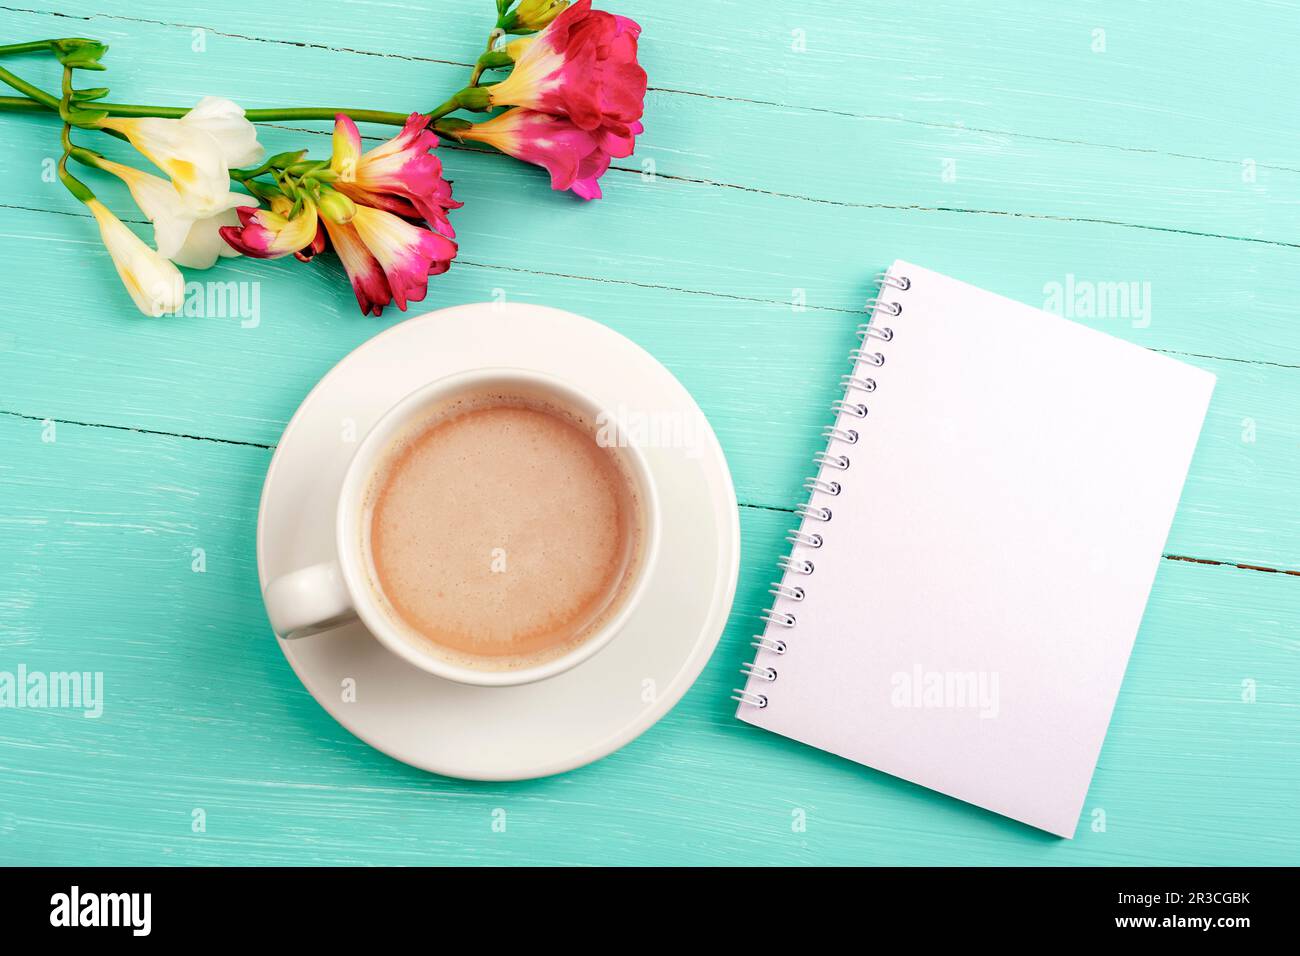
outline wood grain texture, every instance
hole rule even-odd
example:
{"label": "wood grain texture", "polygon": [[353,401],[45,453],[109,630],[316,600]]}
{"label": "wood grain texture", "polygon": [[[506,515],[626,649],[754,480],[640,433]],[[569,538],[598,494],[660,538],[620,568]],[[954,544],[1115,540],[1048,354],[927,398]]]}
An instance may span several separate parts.
{"label": "wood grain texture", "polygon": [[[1300,575],[1237,568],[1300,570],[1300,332],[1300,135],[1291,101],[1300,18],[1295,3],[1078,4],[1048,12],[1039,5],[776,3],[609,2],[644,23],[643,58],[652,77],[645,139],[607,178],[606,200],[586,206],[550,192],[541,173],[496,156],[444,149],[458,198],[462,258],[413,312],[500,296],[572,308],[626,333],[670,366],[702,404],[725,446],[740,498],[745,557],[736,607],[719,651],[685,700],[642,739],[595,765],[561,777],[511,786],[469,784],[422,774],[369,750],[326,717],[297,682],[268,634],[252,557],[258,491],[275,440],[300,399],[331,364],[401,315],[362,319],[336,263],[228,262],[200,278],[259,282],[260,319],[252,328],[233,318],[141,319],[118,284],[89,218],[43,171],[57,147],[54,124],[33,115],[0,119],[0,497],[0,669],[103,670],[107,701],[98,721],[70,711],[0,710],[0,863],[1295,863],[1300,856],[1294,801],[1300,777]],[[1068,843],[735,722],[728,696],[848,349],[872,273],[904,256],[1037,306],[1069,275],[1088,281],[1150,283],[1150,315],[1077,320],[1216,372],[1218,386],[1076,840]],[[252,107],[295,104],[427,108],[461,83],[490,23],[487,0],[346,3],[336,16],[265,21],[245,0],[220,0],[190,11],[158,1],[0,2],[0,36],[94,35],[109,42],[113,99],[187,104],[215,92]],[[268,147],[328,149],[325,124],[266,128]],[[139,224],[125,192],[94,181],[112,207]],[[58,76],[27,58],[11,64],[54,87]],[[193,809],[207,811],[207,833],[190,833]],[[207,571],[191,571],[192,549],[205,549]],[[507,811],[507,832],[491,831],[495,808]],[[807,832],[791,831],[793,811],[807,814]]]}

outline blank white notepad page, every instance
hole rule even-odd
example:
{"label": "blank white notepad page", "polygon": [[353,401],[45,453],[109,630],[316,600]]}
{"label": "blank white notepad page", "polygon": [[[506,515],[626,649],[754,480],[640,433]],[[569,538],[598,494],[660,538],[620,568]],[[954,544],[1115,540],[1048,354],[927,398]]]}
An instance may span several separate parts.
{"label": "blank white notepad page", "polygon": [[786,573],[785,584],[803,589],[803,600],[777,599],[775,613],[794,616],[794,627],[768,624],[765,637],[785,644],[784,654],[760,649],[745,690],[766,700],[764,708],[742,702],[737,716],[759,726],[1066,837],[1073,835],[1214,385],[1214,376],[1192,366],[899,260],[889,274],[910,279],[909,289],[883,288],[880,300],[903,306],[897,318],[878,307],[871,324],[893,329],[892,341],[865,340],[866,351],[885,356],[880,368],[860,360],[853,374],[876,381],[875,391],[844,395],[870,409],[863,420],[843,412],[834,424],[858,432],[858,442],[831,441],[826,451],[849,460],[847,471],[823,466],[818,477],[841,484],[838,496],[815,491],[809,503],[832,510],[829,522],[805,518],[801,530],[821,536],[821,547],[794,545],[792,558],[812,562],[812,574]]}

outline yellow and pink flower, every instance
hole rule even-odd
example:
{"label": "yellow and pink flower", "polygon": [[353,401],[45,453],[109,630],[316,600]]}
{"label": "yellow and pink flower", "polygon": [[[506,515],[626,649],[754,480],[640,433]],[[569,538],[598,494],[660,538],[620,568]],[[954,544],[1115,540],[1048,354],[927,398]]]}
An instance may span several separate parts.
{"label": "yellow and pink flower", "polygon": [[443,177],[441,160],[429,153],[440,141],[427,127],[428,117],[413,112],[399,135],[362,154],[360,134],[354,122],[342,113],[336,117],[330,170],[336,175],[331,185],[355,204],[352,216],[323,216],[324,227],[347,272],[363,313],[379,316],[391,301],[404,311],[408,302],[424,300],[429,276],[446,272],[458,252],[448,211],[463,205],[452,198],[451,185]]}
{"label": "yellow and pink flower", "polygon": [[296,215],[291,216],[293,204],[286,199],[278,199],[269,210],[243,205],[236,210],[240,222],[240,226],[222,226],[220,236],[236,251],[250,257],[268,259],[280,258],[313,247],[319,234],[319,216],[315,205],[310,198],[304,196]]}
{"label": "yellow and pink flower", "polygon": [[455,233],[447,214],[450,209],[460,208],[462,204],[452,198],[451,185],[444,179],[441,160],[429,152],[439,144],[438,137],[427,128],[428,117],[413,112],[397,136],[362,154],[360,133],[352,119],[341,113],[336,118],[331,169],[337,176],[333,186],[357,203],[381,209],[410,220],[424,219],[434,229],[450,239]]}
{"label": "yellow and pink flower", "polygon": [[395,300],[399,309],[404,311],[410,301],[422,301],[426,296],[428,277],[446,272],[457,251],[456,243],[440,233],[416,225],[401,217],[384,210],[358,204],[351,222],[341,223],[325,217],[323,221],[330,240],[348,274],[363,314],[381,315],[384,307]]}

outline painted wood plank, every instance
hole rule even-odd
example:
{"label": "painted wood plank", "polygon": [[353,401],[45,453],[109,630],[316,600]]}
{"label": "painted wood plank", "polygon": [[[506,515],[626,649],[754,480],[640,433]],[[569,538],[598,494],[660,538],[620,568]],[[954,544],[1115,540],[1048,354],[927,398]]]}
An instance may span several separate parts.
{"label": "painted wood plank", "polygon": [[[584,206],[552,193],[528,170],[502,157],[448,152],[447,165],[466,206],[455,214],[464,261],[564,276],[585,277],[834,311],[856,311],[867,295],[872,271],[897,256],[925,263],[1030,304],[1042,306],[1149,347],[1191,354],[1256,360],[1300,367],[1300,345],[1291,333],[1300,289],[1299,251],[1285,247],[1083,223],[1013,217],[986,217],[974,223],[967,214],[828,205],[735,190],[714,189],[662,178],[647,182],[632,173],[616,176],[602,202]],[[0,203],[72,215],[81,211],[59,184],[40,180],[52,130],[24,117],[13,149],[0,158]],[[118,184],[101,177],[94,183],[123,217],[140,217]],[[263,137],[271,149],[300,147],[303,138],[272,129]],[[64,222],[62,228],[71,237],[87,233],[86,227]],[[223,262],[210,276],[226,276],[237,267]],[[39,241],[27,241],[28,255],[40,255]],[[288,275],[293,264],[281,264],[271,275]],[[1196,282],[1195,276],[1215,276],[1216,282]]]}
{"label": "painted wood plank", "polygon": [[[61,275],[70,306],[37,325],[25,313],[5,313],[0,361],[0,411],[272,445],[302,396],[334,362],[386,325],[354,315],[350,292],[333,262],[306,269],[297,263],[241,261],[218,270],[225,279],[259,283],[261,317],[256,327],[243,328],[239,317],[146,319],[134,314],[86,220],[9,210],[0,226],[0,259],[29,264],[0,278],[0,298],[21,298],[28,270]],[[429,305],[507,298],[548,303],[592,316],[638,341],[668,365],[695,395],[721,437],[742,503],[789,508],[802,499],[800,489],[852,343],[855,317],[833,312],[793,312],[789,306],[687,294],[616,282],[588,282],[463,264],[435,282]],[[1300,487],[1300,425],[1290,411],[1300,404],[1300,370],[1264,364],[1190,358],[1221,378],[1169,545],[1170,553],[1282,568],[1300,568],[1300,517],[1293,505]],[[889,263],[883,251],[862,276]],[[1166,330],[1168,323],[1154,322],[1143,333]],[[970,238],[955,232],[953,242],[969,244]]]}
{"label": "painted wood plank", "polygon": [[[737,606],[721,646],[695,688],[666,719],[622,752],[571,775],[515,785],[475,785],[416,772],[371,750],[334,724],[301,689],[266,630],[251,551],[257,496],[268,450],[92,427],[58,426],[50,443],[38,423],[0,420],[0,492],[11,504],[0,516],[0,669],[103,671],[105,694],[103,717],[88,720],[72,710],[0,710],[0,860],[9,863],[810,863],[1245,863],[1294,862],[1291,828],[1300,744],[1291,729],[1300,687],[1293,579],[1168,561],[1162,565],[1076,841],[1062,841],[740,724],[728,700],[789,515],[743,508],[744,564]],[[206,833],[190,831],[195,809],[206,811]],[[191,571],[195,547],[205,548],[206,572]],[[491,831],[496,808],[507,813],[506,833]],[[807,818],[806,832],[791,829],[798,810]],[[1097,810],[1104,811],[1105,832],[1091,829]]]}
{"label": "painted wood plank", "polygon": [[[652,33],[657,14],[650,10],[644,56],[653,77],[667,77],[669,89],[655,90],[647,105],[648,132],[635,157],[617,164],[639,173],[649,161],[658,175],[845,204],[923,210],[960,209],[977,214],[976,229],[992,214],[1084,219],[1129,228],[1190,231],[1295,245],[1300,185],[1300,165],[1269,163],[1252,154],[1208,157],[1153,148],[1098,146],[1065,129],[1059,137],[1021,136],[1009,131],[901,120],[892,116],[702,95],[669,55],[675,24],[668,22]],[[186,104],[216,90],[248,106],[341,102],[395,108],[430,108],[465,81],[466,67],[455,61],[481,46],[475,24],[488,4],[471,3],[468,9],[439,14],[453,29],[436,31],[435,47],[422,59],[357,54],[379,36],[295,25],[282,28],[323,46],[301,48],[279,41],[203,32],[158,10],[162,23],[143,18],[147,10],[68,22],[67,17],[0,11],[4,34],[27,37],[76,27],[111,41],[109,83],[123,100]],[[848,61],[838,66],[844,85],[875,96],[864,66]],[[389,7],[377,11],[373,32],[404,21],[413,11]],[[57,73],[29,57],[31,75],[57,86]],[[912,121],[926,109],[919,104],[907,114]],[[415,36],[432,30],[427,17]],[[296,69],[283,69],[290,57]]]}
{"label": "painted wood plank", "polygon": [[[1211,0],[1180,3],[1176,18],[1160,5],[1094,0],[1053,9],[1049,18],[1033,0],[1015,0],[992,9],[955,1],[921,7],[899,0],[847,6],[840,0],[807,0],[796,5],[738,0],[699,4],[620,0],[598,5],[636,18],[655,41],[656,86],[711,96],[951,126],[1015,132],[1021,134],[1211,156],[1235,163],[1245,156],[1294,168],[1300,140],[1287,98],[1259,95],[1287,79],[1278,70],[1295,70],[1288,53],[1300,38],[1300,19],[1294,0],[1250,0],[1233,6],[1231,16]],[[200,11],[182,13],[168,0],[85,0],[24,4],[29,9],[58,11],[74,21],[105,15],[132,29],[153,21],[206,29],[219,40],[257,36],[285,47],[342,48],[379,58],[468,65],[492,25],[491,5],[480,0],[441,0],[434,11],[423,5],[354,0],[346,5],[347,16],[287,18],[252,26],[237,0],[217,0]]]}

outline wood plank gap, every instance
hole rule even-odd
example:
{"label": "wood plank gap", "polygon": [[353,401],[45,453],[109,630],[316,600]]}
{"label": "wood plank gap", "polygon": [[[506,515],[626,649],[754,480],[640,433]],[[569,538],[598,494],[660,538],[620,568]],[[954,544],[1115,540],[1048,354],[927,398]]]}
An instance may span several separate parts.
{"label": "wood plank gap", "polygon": [[0,11],[41,16],[49,16],[85,22],[97,19],[120,22],[153,25],[169,28],[193,30],[202,30],[215,36],[276,45],[398,60],[410,62],[422,62],[461,67],[471,71],[475,64],[467,62],[332,46],[316,42],[269,38],[222,31],[202,24],[174,22],[145,18],[130,17],[117,14],[97,13],[77,15],[59,12],[21,8],[0,5]]}
{"label": "wood plank gap", "polygon": [[1279,568],[1257,565],[1224,561],[1181,555],[1164,555],[1165,560],[1180,561],[1210,566],[1221,566],[1250,571],[1281,574],[1300,577],[1300,570]]}
{"label": "wood plank gap", "polygon": [[12,418],[40,423],[52,422],[58,424],[104,429],[148,435],[177,438],[189,440],[255,448],[273,451],[276,446],[256,442],[199,435],[100,422],[93,422],[34,415],[0,409],[0,415]]}

